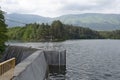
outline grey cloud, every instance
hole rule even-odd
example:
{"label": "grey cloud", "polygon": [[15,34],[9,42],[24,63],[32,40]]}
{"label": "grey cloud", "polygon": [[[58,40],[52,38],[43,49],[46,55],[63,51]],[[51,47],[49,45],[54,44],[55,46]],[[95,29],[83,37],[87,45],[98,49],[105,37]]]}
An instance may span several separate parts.
{"label": "grey cloud", "polygon": [[81,11],[86,10],[90,9],[89,10],[95,6],[91,6],[83,5],[85,6],[78,4],[70,4],[68,5],[67,5],[61,8],[61,10],[73,10],[71,11],[76,10],[80,10]]}
{"label": "grey cloud", "polygon": [[68,4],[70,3],[64,5],[61,9],[61,11],[66,11],[64,10],[69,11],[78,11],[91,10],[104,9],[108,7],[109,6],[111,6],[111,4],[115,3],[113,2],[117,0],[112,1],[114,0],[97,0],[93,3],[96,3],[96,5],[92,5],[92,1],[91,4],[90,2],[88,6],[88,4],[84,5],[80,5],[79,3],[75,2],[76,3],[72,3]]}
{"label": "grey cloud", "polygon": [[[58,16],[66,14],[71,14],[88,13],[120,13],[120,9],[119,11],[120,5],[119,6],[120,0],[31,0],[31,2],[28,2],[28,3],[26,2],[30,0],[1,0],[0,4],[2,8],[2,10],[3,10],[9,13],[18,13],[16,12],[22,13],[26,13],[37,14],[43,16],[47,16],[51,17]],[[30,3],[31,3],[31,5],[27,4]],[[30,7],[30,8],[28,7],[29,5]],[[41,5],[39,4],[42,3]],[[32,7],[30,6],[33,5]]]}
{"label": "grey cloud", "polygon": [[18,2],[13,0],[6,0],[6,4],[12,5],[13,4],[18,4]]}

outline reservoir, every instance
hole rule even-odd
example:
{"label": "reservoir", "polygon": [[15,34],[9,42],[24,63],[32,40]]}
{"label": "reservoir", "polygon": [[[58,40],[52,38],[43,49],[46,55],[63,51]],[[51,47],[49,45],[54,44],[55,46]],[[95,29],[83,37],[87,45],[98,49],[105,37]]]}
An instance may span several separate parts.
{"label": "reservoir", "polygon": [[65,73],[66,80],[120,80],[120,40],[111,40],[107,39],[105,40],[69,40],[62,42],[38,42],[20,43],[8,43],[6,44],[21,46],[34,47],[32,48],[47,49],[62,50],[66,50],[66,75]]}

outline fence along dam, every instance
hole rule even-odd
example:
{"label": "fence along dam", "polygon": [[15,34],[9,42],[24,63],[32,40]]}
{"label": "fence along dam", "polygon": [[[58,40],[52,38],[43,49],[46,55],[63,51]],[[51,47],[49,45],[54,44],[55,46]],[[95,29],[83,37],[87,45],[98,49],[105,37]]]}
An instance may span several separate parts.
{"label": "fence along dam", "polygon": [[[66,64],[66,50],[61,51],[51,50],[45,50],[32,48],[16,46],[8,46],[5,51],[4,54],[4,55],[1,60],[0,67],[0,80],[65,80]],[[11,65],[15,65],[16,66],[11,66]],[[12,60],[14,61],[11,61]],[[10,68],[12,69],[9,69]]]}

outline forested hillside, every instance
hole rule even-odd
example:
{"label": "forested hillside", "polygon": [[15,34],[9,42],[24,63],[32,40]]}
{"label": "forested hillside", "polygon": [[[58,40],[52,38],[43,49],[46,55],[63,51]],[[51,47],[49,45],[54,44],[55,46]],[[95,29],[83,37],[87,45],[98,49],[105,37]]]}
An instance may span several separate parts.
{"label": "forested hillside", "polygon": [[[6,24],[8,24],[8,27],[21,26],[25,25],[24,24],[20,24],[23,23],[27,23],[27,24],[31,23],[35,23],[35,22],[40,24],[42,23],[46,23],[51,24],[52,22],[52,21],[56,20],[60,20],[62,23],[72,25],[70,24],[77,26],[89,27],[91,29],[100,31],[100,30],[104,31],[109,30],[113,30],[120,29],[120,14],[106,14],[94,13],[78,14],[73,14],[65,15],[57,17],[52,18],[39,16],[38,15],[24,14],[17,14],[13,13],[15,14],[6,14],[5,16],[6,20]],[[6,19],[10,19],[14,20],[14,21],[8,20]],[[18,22],[14,22],[16,21],[17,21]],[[21,23],[17,23],[20,22],[21,22]]]}
{"label": "forested hillside", "polygon": [[23,27],[19,27],[9,28],[8,31],[7,35],[9,36],[9,40],[14,40],[27,41],[31,42],[29,41],[61,41],[71,39],[95,39],[102,38],[97,31],[92,30],[88,28],[86,28],[70,25],[66,25],[62,23],[58,20],[57,21],[53,21],[51,25],[45,24],[44,23],[40,24],[35,23],[33,24],[28,24]]}
{"label": "forested hillside", "polygon": [[6,24],[8,24],[8,27],[23,26],[26,24],[33,23],[37,22],[35,23],[48,23],[50,20],[51,19],[47,17],[37,16],[39,15],[27,14],[18,14],[14,13],[12,14],[5,14]]}
{"label": "forested hillside", "polygon": [[99,34],[105,39],[120,39],[120,30],[116,30],[112,31],[99,31]]}
{"label": "forested hillside", "polygon": [[92,13],[88,13],[84,14],[74,14],[61,16],[57,18],[54,18],[61,21],[65,23],[63,24],[70,24],[79,26],[88,27],[91,29],[100,31],[100,30],[104,31],[120,29],[120,14],[106,14]]}

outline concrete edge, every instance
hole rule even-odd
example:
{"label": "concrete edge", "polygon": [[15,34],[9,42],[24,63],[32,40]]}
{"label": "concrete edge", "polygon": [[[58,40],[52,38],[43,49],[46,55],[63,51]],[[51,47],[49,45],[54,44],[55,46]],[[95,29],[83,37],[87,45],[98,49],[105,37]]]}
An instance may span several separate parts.
{"label": "concrete edge", "polygon": [[17,65],[16,66],[14,72],[15,70],[14,74],[14,78],[15,77],[19,75],[25,70],[26,70],[27,67],[31,64],[32,64],[33,61],[39,56],[41,52],[44,52],[41,50],[39,50],[35,52],[29,56],[27,58]]}

